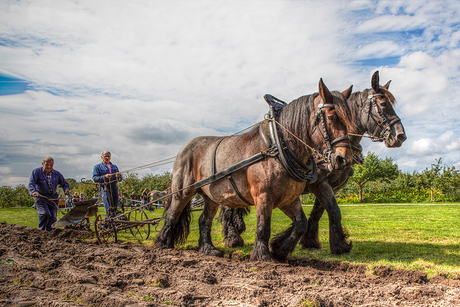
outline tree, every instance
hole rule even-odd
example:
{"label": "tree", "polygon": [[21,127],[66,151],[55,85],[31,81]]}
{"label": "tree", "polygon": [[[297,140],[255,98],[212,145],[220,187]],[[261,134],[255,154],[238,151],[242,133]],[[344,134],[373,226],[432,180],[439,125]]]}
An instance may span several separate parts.
{"label": "tree", "polygon": [[357,164],[353,166],[354,174],[351,178],[353,182],[357,183],[359,190],[359,198],[360,202],[363,202],[363,197],[362,197],[364,185],[369,182],[379,181],[388,182],[395,179],[398,176],[399,172],[397,164],[394,164],[392,158],[388,158],[382,159],[372,152],[368,152],[367,156],[365,157],[364,164]]}
{"label": "tree", "polygon": [[446,193],[448,189],[454,187],[458,186],[458,172],[454,166],[448,166],[442,164],[442,158],[438,158],[440,159],[435,159],[436,163],[432,164],[430,168],[426,168],[420,175],[420,184],[424,187],[430,188],[430,197],[433,203],[435,199],[434,194],[435,189],[442,190],[443,193]]}
{"label": "tree", "polygon": [[167,171],[160,175],[158,174],[156,175],[150,174],[143,177],[141,184],[142,187],[146,187],[150,190],[157,190],[162,191],[169,187],[171,184],[172,176],[171,172]]}
{"label": "tree", "polygon": [[15,189],[8,186],[4,186],[0,187],[0,207],[13,207],[28,206],[32,206],[34,202],[33,198],[30,195],[27,188],[23,185],[18,185]]}
{"label": "tree", "polygon": [[137,173],[129,173],[124,176],[123,175],[123,180],[119,185],[119,191],[121,191],[126,198],[126,195],[130,195],[133,191],[137,195],[141,194],[142,188],[140,185],[140,181]]}

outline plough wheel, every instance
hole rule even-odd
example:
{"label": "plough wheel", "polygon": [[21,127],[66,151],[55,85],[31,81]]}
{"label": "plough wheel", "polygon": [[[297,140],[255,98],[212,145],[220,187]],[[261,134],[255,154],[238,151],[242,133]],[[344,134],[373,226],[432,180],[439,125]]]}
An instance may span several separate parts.
{"label": "plough wheel", "polygon": [[[141,241],[143,240],[147,240],[150,234],[150,224],[146,223],[147,224],[141,224],[135,225],[130,228],[130,231],[134,238]],[[129,221],[144,221],[148,219],[148,217],[144,210],[140,209],[137,209],[137,210],[130,212],[128,218]]]}
{"label": "plough wheel", "polygon": [[105,220],[105,215],[103,214],[99,214],[101,215],[97,215],[94,226],[97,238],[100,244],[101,243],[117,242],[117,231],[115,223],[110,223]]}

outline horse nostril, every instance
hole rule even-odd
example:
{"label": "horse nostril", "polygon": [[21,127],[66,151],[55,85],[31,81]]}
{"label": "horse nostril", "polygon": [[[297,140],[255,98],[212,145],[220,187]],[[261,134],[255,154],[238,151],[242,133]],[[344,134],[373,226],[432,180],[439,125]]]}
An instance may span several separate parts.
{"label": "horse nostril", "polygon": [[336,160],[337,166],[342,166],[346,164],[346,159],[345,159],[341,156],[337,156]]}
{"label": "horse nostril", "polygon": [[402,142],[403,142],[407,139],[406,138],[405,134],[398,134],[397,137],[398,140]]}

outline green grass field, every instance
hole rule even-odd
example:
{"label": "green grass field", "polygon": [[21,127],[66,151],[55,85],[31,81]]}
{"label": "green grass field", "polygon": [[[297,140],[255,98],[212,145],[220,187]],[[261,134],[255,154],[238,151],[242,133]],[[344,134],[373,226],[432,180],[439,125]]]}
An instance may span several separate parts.
{"label": "green grass field", "polygon": [[[320,239],[324,248],[320,250],[302,250],[299,245],[291,256],[295,257],[314,258],[327,261],[345,261],[351,263],[368,265],[371,273],[374,266],[387,265],[395,268],[416,270],[424,272],[430,277],[440,274],[444,274],[452,278],[460,278],[460,204],[445,204],[425,205],[421,204],[393,205],[342,205],[341,209],[343,218],[342,223],[348,232],[354,245],[350,254],[338,256],[331,255],[329,250],[327,213],[320,222]],[[221,225],[216,221],[213,227],[213,238],[215,246],[226,251],[232,251],[239,250],[244,253],[250,253],[254,242],[255,234],[255,213],[253,209],[250,215],[246,218],[247,230],[243,235],[246,245],[242,248],[234,249],[224,248],[221,232]],[[0,222],[36,227],[38,223],[37,212],[31,208],[14,208],[12,209],[0,209]],[[290,226],[290,221],[279,209],[273,211],[272,222],[272,236]],[[201,212],[194,212],[191,225],[191,232],[187,242],[179,248],[196,248],[198,243],[198,219]],[[127,241],[133,239],[129,232],[119,234],[119,239]],[[152,226],[152,232],[149,239],[139,243],[150,244],[157,233]],[[149,214],[149,217],[161,216],[162,209]],[[307,206],[303,208],[308,216],[312,206]],[[161,222],[157,229],[161,229]],[[63,215],[58,214],[58,219]],[[100,208],[100,214],[104,209]]]}

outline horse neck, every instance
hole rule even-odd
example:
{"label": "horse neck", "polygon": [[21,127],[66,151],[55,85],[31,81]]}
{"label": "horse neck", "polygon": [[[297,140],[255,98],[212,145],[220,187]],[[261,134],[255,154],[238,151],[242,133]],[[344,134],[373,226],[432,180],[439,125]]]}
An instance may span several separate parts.
{"label": "horse neck", "polygon": [[347,102],[352,113],[354,125],[354,129],[350,133],[363,135],[367,131],[367,127],[366,127],[364,122],[363,121],[362,108],[365,106],[362,104],[366,103],[366,101],[365,92],[356,92],[352,94],[352,95],[347,101]]}
{"label": "horse neck", "polygon": [[[283,128],[279,127],[278,131],[290,149],[300,158],[305,161],[310,157],[311,151],[305,144],[314,148],[310,133],[311,118],[313,103],[312,101],[316,95],[311,95],[303,96],[293,101],[283,108],[281,112],[278,120],[282,126],[295,135],[296,137],[293,136]],[[298,137],[302,142],[297,139]]]}

